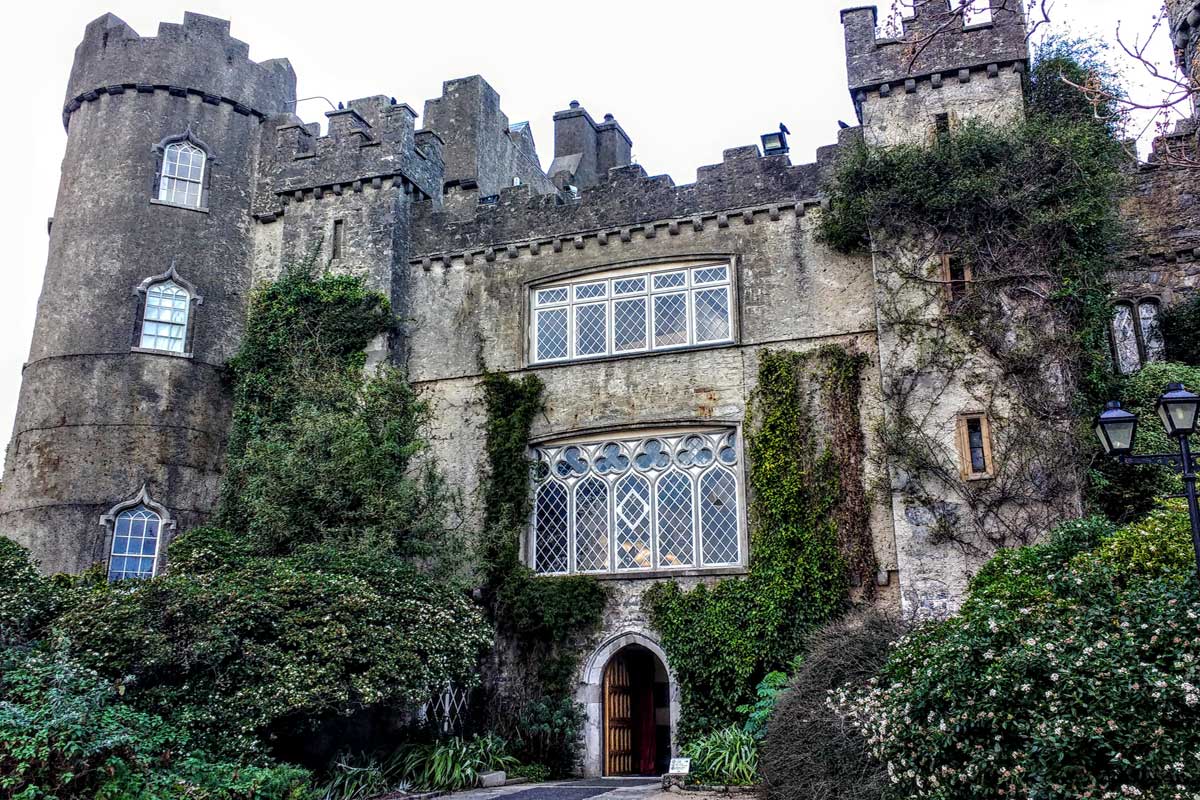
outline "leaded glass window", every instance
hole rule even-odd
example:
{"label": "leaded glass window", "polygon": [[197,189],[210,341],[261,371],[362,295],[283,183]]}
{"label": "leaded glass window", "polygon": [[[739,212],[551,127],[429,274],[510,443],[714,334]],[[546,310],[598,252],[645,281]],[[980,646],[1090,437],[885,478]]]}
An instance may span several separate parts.
{"label": "leaded glass window", "polygon": [[742,536],[744,512],[739,488],[740,472],[736,432],[731,429],[704,429],[545,446],[535,449],[535,489],[530,551],[533,568],[541,574],[631,572],[659,569],[733,566],[744,563]]}
{"label": "leaded glass window", "polygon": [[731,342],[733,338],[731,266],[723,263],[639,273],[622,272],[600,279],[589,277],[570,284],[538,288],[533,291],[531,350],[534,363],[563,361]]}
{"label": "leaded glass window", "polygon": [[1139,301],[1122,301],[1114,305],[1111,329],[1114,363],[1118,373],[1129,374],[1137,371],[1147,362],[1161,360],[1165,357],[1165,346],[1159,323],[1159,301],[1155,298],[1146,298]]}
{"label": "leaded glass window", "polygon": [[140,343],[143,348],[181,354],[185,352],[187,328],[191,299],[188,291],[170,279],[153,285],[147,288]]}
{"label": "leaded glass window", "polygon": [[160,177],[158,199],[163,202],[194,208],[201,207],[203,180],[206,158],[204,151],[187,141],[179,141],[164,147]]}
{"label": "leaded glass window", "polygon": [[113,539],[108,574],[110,582],[131,578],[149,578],[155,574],[160,539],[161,517],[143,504],[124,511],[115,518]]}

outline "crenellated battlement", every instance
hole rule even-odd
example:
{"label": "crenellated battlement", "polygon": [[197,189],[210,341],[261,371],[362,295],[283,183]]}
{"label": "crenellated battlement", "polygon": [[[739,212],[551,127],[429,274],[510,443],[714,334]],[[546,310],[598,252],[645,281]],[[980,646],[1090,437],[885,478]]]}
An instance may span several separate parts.
{"label": "crenellated battlement", "polygon": [[877,38],[878,11],[875,6],[846,9],[841,14],[845,37],[849,88],[852,95],[878,89],[884,85],[903,85],[907,79],[922,79],[934,76],[957,76],[963,69],[969,73],[993,65],[1004,67],[1028,62],[1024,13],[1021,2],[1010,0],[991,0],[992,18],[990,22],[966,26],[953,15],[948,0],[916,0],[913,16],[904,20],[902,34],[896,38]]}
{"label": "crenellated battlement", "polygon": [[157,37],[142,37],[122,20],[109,12],[89,24],[76,50],[64,105],[64,126],[68,126],[71,114],[82,104],[96,99],[102,94],[119,94],[127,91],[148,92],[163,91],[180,96],[197,95],[210,104],[228,103],[241,113],[262,117],[289,110],[295,101],[295,74],[287,59],[274,59],[261,62],[250,61],[248,44],[230,36],[230,22],[186,11],[182,24],[160,23]]}
{"label": "crenellated battlement", "polygon": [[416,113],[411,107],[381,95],[352,100],[347,107],[327,112],[328,134],[322,137],[317,123],[306,124],[293,114],[281,115],[274,120],[273,132],[265,132],[254,212],[259,221],[272,221],[282,214],[289,203],[311,197],[319,199],[327,192],[338,196],[344,191],[362,191],[364,186],[380,188],[385,181],[390,185],[397,184],[418,199],[440,198],[442,169],[441,142],[435,133],[414,130]]}

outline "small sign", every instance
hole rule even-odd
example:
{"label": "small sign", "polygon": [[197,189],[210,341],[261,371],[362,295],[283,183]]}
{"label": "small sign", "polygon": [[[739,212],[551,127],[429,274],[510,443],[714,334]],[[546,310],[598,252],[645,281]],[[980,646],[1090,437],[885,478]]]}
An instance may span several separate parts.
{"label": "small sign", "polygon": [[691,759],[689,758],[673,758],[670,760],[669,771],[670,774],[689,774]]}

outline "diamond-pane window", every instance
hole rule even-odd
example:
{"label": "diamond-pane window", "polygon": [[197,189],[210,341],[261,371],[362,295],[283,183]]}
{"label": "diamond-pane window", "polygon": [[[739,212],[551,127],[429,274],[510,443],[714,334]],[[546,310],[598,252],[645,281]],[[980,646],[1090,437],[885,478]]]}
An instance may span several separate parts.
{"label": "diamond-pane window", "polygon": [[646,349],[647,344],[646,297],[631,298],[614,302],[614,349],[618,352]]}
{"label": "diamond-pane window", "polygon": [[566,487],[556,481],[543,485],[537,495],[535,509],[535,546],[534,561],[536,571],[544,573],[560,573],[568,571],[568,529],[568,508]]}
{"label": "diamond-pane window", "polygon": [[739,561],[738,522],[736,480],[731,472],[722,468],[706,472],[700,480],[699,509],[703,563],[707,566],[733,564]]}
{"label": "diamond-pane window", "polygon": [[654,297],[654,343],[656,347],[661,347],[687,344],[688,333],[686,303],[686,294],[659,295]]}
{"label": "diamond-pane window", "polygon": [[727,264],[706,264],[671,271],[628,275],[623,272],[603,280],[583,279],[562,285],[533,289],[531,310],[533,325],[531,349],[533,362],[589,359],[651,350],[730,342],[733,338],[731,265]]}
{"label": "diamond-pane window", "polygon": [[533,566],[540,573],[631,571],[679,567],[721,567],[744,563],[741,540],[744,509],[740,506],[735,429],[719,428],[652,433],[633,438],[592,440],[535,448],[533,462],[548,467],[534,472],[540,484],[535,495],[533,530]]}
{"label": "diamond-pane window", "polygon": [[665,567],[689,566],[694,564],[694,541],[692,497],[692,485],[690,480],[683,472],[673,471],[666,474],[657,482],[656,491],[659,531],[659,564]]}
{"label": "diamond-pane window", "polygon": [[161,524],[161,517],[143,504],[123,512],[116,517],[108,574],[109,581],[152,577],[155,573]]}
{"label": "diamond-pane window", "polygon": [[632,473],[619,481],[616,486],[615,507],[617,569],[648,569],[652,567],[649,484],[645,478]]}
{"label": "diamond-pane window", "polygon": [[537,312],[537,357],[539,361],[566,358],[568,354],[568,337],[567,333],[568,319],[568,310],[564,308],[555,308]]}
{"label": "diamond-pane window", "polygon": [[181,354],[185,352],[190,296],[187,290],[168,279],[147,288],[141,335],[139,346],[143,348]]}
{"label": "diamond-pane window", "polygon": [[607,344],[607,305],[603,303],[576,306],[575,330],[576,334],[576,355],[582,356],[602,354],[606,352]]}
{"label": "diamond-pane window", "polygon": [[730,324],[727,289],[722,287],[699,291],[694,294],[694,317],[697,343],[723,341],[730,337]]}
{"label": "diamond-pane window", "polygon": [[574,524],[576,569],[581,572],[607,571],[608,567],[609,533],[608,501],[609,491],[607,483],[594,476],[581,482],[576,487]]}
{"label": "diamond-pane window", "polygon": [[200,207],[202,199],[203,176],[206,158],[204,151],[185,141],[168,144],[164,150],[160,178],[158,199],[163,202],[195,208]]}

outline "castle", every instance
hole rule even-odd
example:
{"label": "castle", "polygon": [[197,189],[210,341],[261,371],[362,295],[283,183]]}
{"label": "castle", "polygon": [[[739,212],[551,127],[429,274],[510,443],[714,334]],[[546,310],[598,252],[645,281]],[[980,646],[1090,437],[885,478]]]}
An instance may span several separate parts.
{"label": "castle", "polygon": [[[881,388],[906,347],[881,324],[874,257],[838,254],[813,238],[823,193],[840,147],[858,137],[879,145],[924,141],[942,125],[973,118],[1002,123],[1022,118],[1028,54],[1022,5],[993,0],[990,16],[946,30],[913,60],[902,41],[877,39],[874,7],[843,11],[849,86],[860,120],[807,164],[793,165],[777,139],[726,150],[721,163],[699,168],[696,182],[678,186],[631,163],[631,139],[610,114],[598,121],[576,102],[554,115],[553,162],[544,173],[527,124],[509,124],[495,90],[479,76],[448,81],[422,112],[384,96],[364,97],[328,113],[327,133],[295,116],[295,75],[287,60],[252,61],[225,21],[191,13],[145,38],[110,13],[89,24],[76,51],[62,114],[67,141],[39,308],[0,498],[0,531],[30,548],[45,570],[77,572],[104,563],[112,578],[137,578],[168,569],[167,542],[206,519],[216,500],[232,403],[220,369],[238,348],[252,287],[317,248],[332,269],[360,274],[391,299],[401,321],[394,336],[373,343],[369,360],[399,363],[435,410],[430,438],[439,467],[470,501],[479,493],[483,413],[478,380],[485,370],[542,377],[547,409],[534,425],[535,507],[523,553],[536,572],[594,574],[613,586],[610,614],[582,661],[578,697],[587,707],[585,771],[594,775],[621,771],[604,758],[601,686],[612,659],[627,653],[631,681],[653,682],[661,757],[669,751],[679,707],[670,667],[640,604],[640,592],[654,579],[689,585],[746,572],[750,553],[742,427],[764,349],[812,350],[833,342],[869,356],[861,388],[861,425],[886,414]],[[1138,167],[1125,212],[1139,230],[1138,249],[1114,265],[1114,366],[1126,372],[1161,354],[1154,315],[1200,277],[1200,200],[1186,175],[1152,160]],[[937,542],[926,514],[909,505],[902,478],[869,458],[866,479],[893,487],[873,497],[869,516],[879,598],[914,614],[951,612],[984,556]],[[927,432],[959,456],[962,482],[987,480],[1003,439],[1000,425],[959,386],[928,398]],[[1182,67],[1193,65],[1200,32],[1200,2],[1173,0],[1171,21]],[[948,14],[947,0],[920,0],[905,35],[937,29]],[[1196,136],[1193,120],[1159,143]]]}

